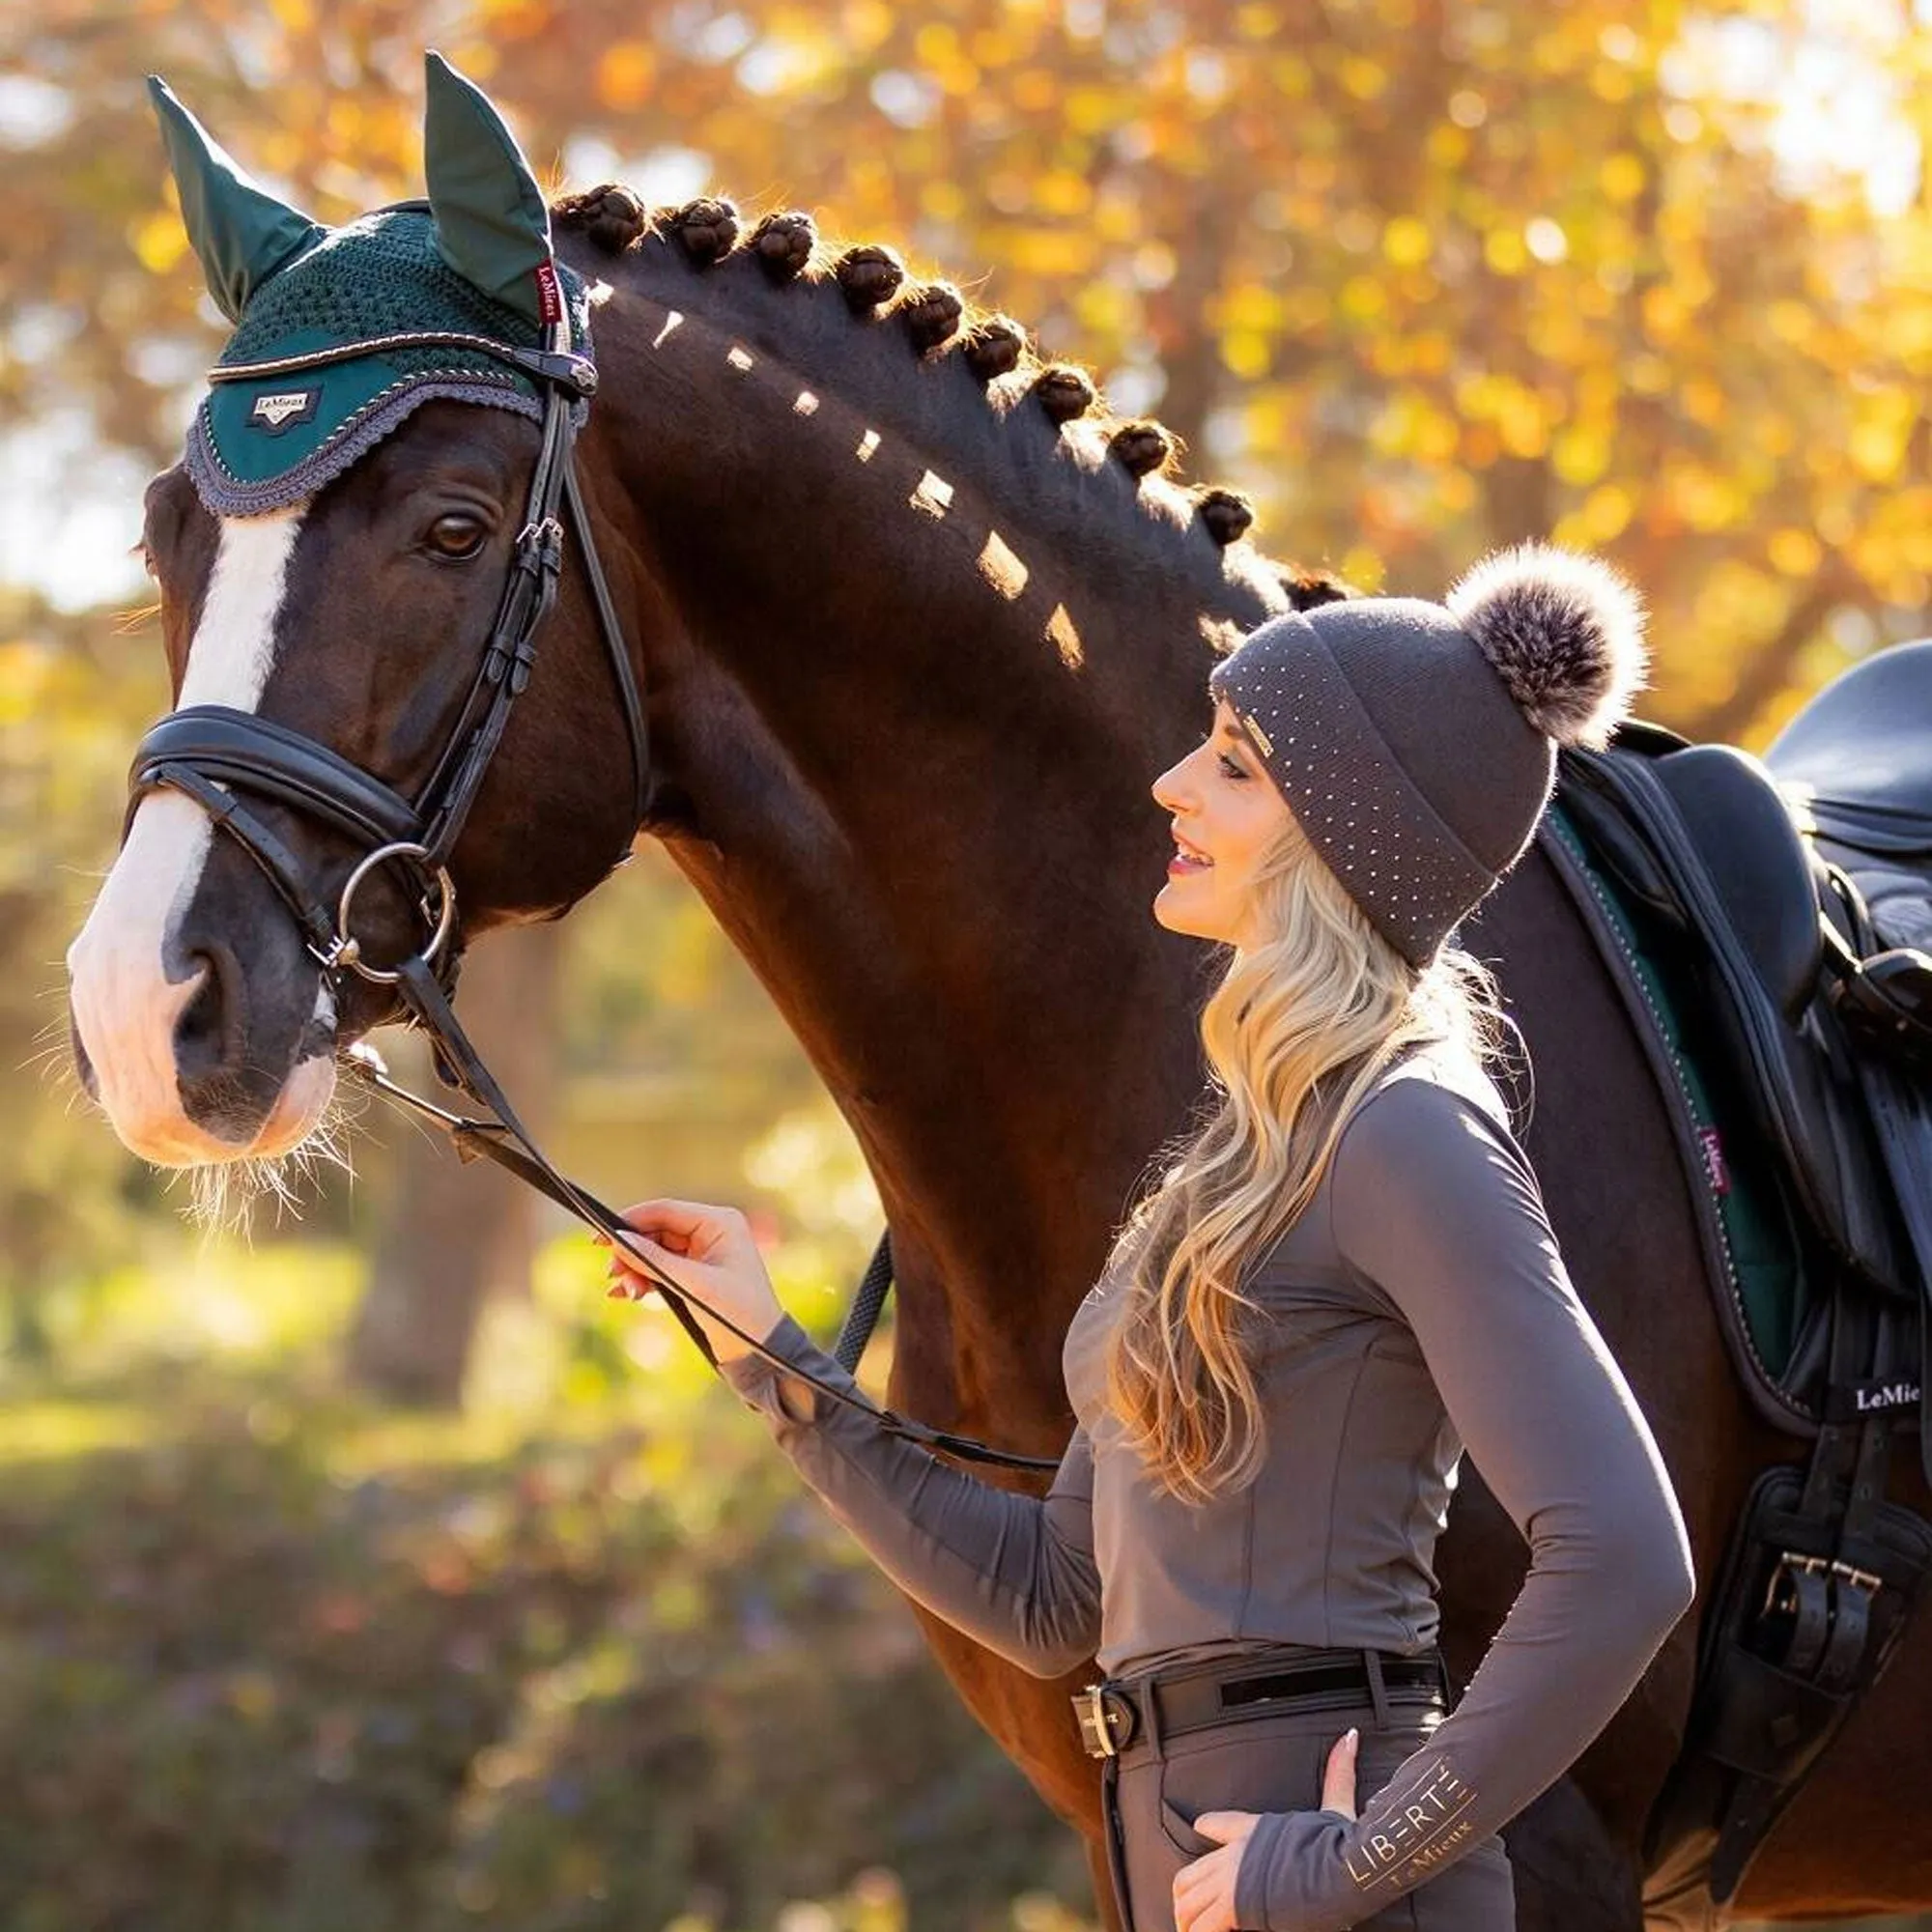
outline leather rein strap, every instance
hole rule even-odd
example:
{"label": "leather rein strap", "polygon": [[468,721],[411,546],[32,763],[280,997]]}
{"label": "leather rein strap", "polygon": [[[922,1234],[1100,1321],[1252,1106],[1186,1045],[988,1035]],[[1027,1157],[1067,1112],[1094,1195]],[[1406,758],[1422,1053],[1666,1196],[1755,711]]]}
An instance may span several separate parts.
{"label": "leather rein strap", "polygon": [[461,1028],[426,960],[418,956],[402,963],[400,990],[450,1060],[457,1085],[492,1118],[474,1119],[439,1107],[389,1080],[366,1046],[350,1050],[367,1083],[412,1109],[450,1135],[462,1158],[488,1157],[627,1250],[665,1289],[667,1302],[706,1358],[716,1367],[716,1354],[682,1300],[687,1297],[764,1357],[822,1393],[870,1415],[885,1432],[965,1460],[1018,1468],[1057,1471],[1061,1459],[1022,1456],[898,1415],[790,1363],[637,1254],[625,1238],[629,1231],[611,1208],[562,1175],[540,1151]]}
{"label": "leather rein strap", "polygon": [[[290,374],[384,349],[456,345],[492,354],[537,380],[546,391],[542,440],[521,531],[487,647],[443,751],[415,803],[317,741],[251,713],[220,705],[186,706],[162,719],[140,740],[132,762],[123,840],[144,795],[161,785],[185,792],[249,854],[286,905],[325,976],[338,987],[345,970],[390,986],[413,1024],[429,1034],[448,1081],[487,1114],[480,1119],[447,1110],[389,1080],[374,1048],[362,1042],[347,1050],[346,1064],[361,1080],[447,1134],[463,1159],[489,1158],[617,1244],[657,1283],[690,1338],[715,1368],[718,1357],[685,1302],[690,1300],[766,1359],[833,1399],[867,1412],[888,1433],[965,1460],[1027,1469],[1057,1470],[1060,1459],[1018,1455],[898,1415],[788,1362],[637,1253],[617,1213],[562,1175],[543,1154],[462,1028],[451,1007],[455,953],[444,947],[454,923],[455,892],[447,865],[535,659],[535,636],[554,600],[563,560],[563,513],[575,535],[629,733],[634,774],[633,836],[648,813],[653,788],[644,710],[575,470],[573,405],[595,394],[596,370],[589,358],[558,348],[543,353],[473,336],[425,332],[354,342],[272,361],[215,367],[213,382]],[[373,869],[388,863],[412,867],[424,885],[419,908],[432,935],[419,952],[389,967],[364,959],[351,923],[355,893]],[[237,793],[256,795],[318,819],[366,849],[330,908],[319,897],[295,853]]]}

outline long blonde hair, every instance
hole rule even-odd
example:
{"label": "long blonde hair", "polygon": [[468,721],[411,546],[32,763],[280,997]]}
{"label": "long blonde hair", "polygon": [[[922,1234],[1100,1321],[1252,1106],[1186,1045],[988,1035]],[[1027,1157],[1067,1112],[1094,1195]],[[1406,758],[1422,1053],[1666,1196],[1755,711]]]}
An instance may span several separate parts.
{"label": "long blonde hair", "polygon": [[1262,1260],[1313,1198],[1353,1106],[1407,1042],[1449,1039],[1483,1061],[1497,1053],[1506,1023],[1492,972],[1467,951],[1446,944],[1420,973],[1375,928],[1293,818],[1265,854],[1253,886],[1260,943],[1238,950],[1207,1001],[1199,1024],[1209,1073],[1207,1116],[1158,1151],[1149,1167],[1171,1163],[1120,1227],[1109,1266],[1131,1248],[1118,1290],[1122,1310],[1106,1344],[1106,1403],[1152,1475],[1182,1500],[1242,1490],[1259,1472],[1267,1449],[1257,1386],[1245,1349],[1261,1308],[1238,1287],[1249,1264]]}

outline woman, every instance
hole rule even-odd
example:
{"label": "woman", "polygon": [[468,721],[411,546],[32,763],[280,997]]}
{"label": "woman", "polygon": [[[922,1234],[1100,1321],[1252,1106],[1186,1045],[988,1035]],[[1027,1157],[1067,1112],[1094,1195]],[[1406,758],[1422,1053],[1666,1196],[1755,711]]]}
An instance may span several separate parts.
{"label": "woman", "polygon": [[[1116,1889],[1133,1932],[1327,1932],[1355,1925],[1503,1932],[1515,1924],[1512,1873],[1496,1831],[1567,1769],[1621,1704],[1694,1594],[1689,1543],[1668,1476],[1634,1398],[1570,1283],[1531,1169],[1487,1065],[1501,1040],[1494,980],[1451,936],[1526,847],[1552,787],[1557,743],[1604,744],[1643,677],[1642,615],[1630,586],[1600,561],[1528,545],[1479,564],[1445,600],[1356,599],[1265,621],[1209,671],[1213,731],[1152,785],[1179,847],[1153,908],[1162,924],[1233,949],[1200,1022],[1215,1103],[1131,1214],[1066,1335],[1062,1361],[1078,1426],[1044,1499],[998,1491],[815,1392],[709,1321],[722,1371],[837,1516],[906,1592],[1030,1671],[1051,1677],[1097,1655],[1107,1686],[1073,1701],[1089,1750],[1100,1757]],[[1522,1590],[1454,1710],[1446,1714],[1431,1558],[1465,1447],[1532,1548]],[[777,1303],[741,1214],[662,1199],[629,1210],[641,1255],[782,1359],[846,1388],[857,1384]]]}

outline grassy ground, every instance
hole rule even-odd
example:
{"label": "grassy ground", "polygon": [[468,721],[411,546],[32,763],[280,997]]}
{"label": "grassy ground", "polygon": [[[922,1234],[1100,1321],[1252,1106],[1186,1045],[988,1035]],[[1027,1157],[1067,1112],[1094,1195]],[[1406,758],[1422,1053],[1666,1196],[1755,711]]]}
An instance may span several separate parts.
{"label": "grassy ground", "polygon": [[[666,1314],[604,1299],[600,1258],[573,1235],[544,1250],[532,1301],[492,1311],[464,1415],[396,1412],[347,1394],[335,1366],[363,1264],[345,1244],[161,1246],[43,1308],[51,1357],[0,1384],[0,1932],[1094,1932],[1080,1849],[956,1703],[899,1599],[823,1512]],[[810,1326],[836,1315],[810,1255],[779,1257],[780,1292]],[[1867,1921],[1901,1932],[1932,1921]]]}
{"label": "grassy ground", "polygon": [[329,1932],[473,1927],[895,1932],[901,1927],[1081,1932],[1087,1880],[1077,1845],[956,1704],[900,1601],[804,1492],[764,1435],[665,1315],[607,1304],[589,1248],[572,1236],[546,1251],[535,1302],[494,1314],[465,1416],[384,1412],[343,1393],[334,1360],[361,1270],[350,1249],[281,1245],[137,1264],[48,1313],[57,1365],[12,1373],[0,1414],[0,1925],[7,1932]]}

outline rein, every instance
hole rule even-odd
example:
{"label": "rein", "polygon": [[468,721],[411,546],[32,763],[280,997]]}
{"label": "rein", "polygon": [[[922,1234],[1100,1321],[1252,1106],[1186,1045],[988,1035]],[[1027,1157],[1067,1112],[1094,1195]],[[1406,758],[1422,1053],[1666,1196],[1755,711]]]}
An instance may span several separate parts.
{"label": "rein", "polygon": [[[634,829],[647,816],[654,788],[643,706],[575,471],[573,405],[594,395],[598,378],[592,361],[558,345],[544,353],[471,335],[423,331],[360,340],[275,360],[217,366],[209,375],[215,382],[286,375],[386,349],[458,345],[505,360],[545,386],[542,440],[521,530],[488,644],[442,753],[415,802],[304,734],[231,706],[194,704],[158,721],[135,748],[123,839],[145,794],[164,785],[188,795],[251,856],[290,912],[333,990],[347,970],[386,986],[435,1046],[442,1077],[486,1113],[481,1119],[447,1110],[390,1080],[373,1046],[350,1047],[345,1063],[362,1081],[447,1134],[462,1159],[489,1158],[624,1249],[658,1285],[682,1326],[715,1369],[718,1357],[685,1303],[689,1299],[760,1355],[825,1395],[864,1411],[888,1433],[965,1460],[1034,1470],[1057,1470],[1060,1459],[1018,1455],[898,1415],[786,1361],[637,1252],[617,1213],[562,1175],[542,1152],[455,1017],[451,1003],[456,956],[445,949],[457,909],[448,862],[535,659],[535,635],[554,603],[563,561],[564,516],[578,543],[629,734],[634,777]],[[418,952],[387,967],[367,961],[353,929],[352,912],[360,884],[380,866],[408,866],[423,887],[417,905],[430,935]],[[332,910],[316,895],[295,854],[238,792],[256,795],[314,817],[367,848],[346,878]],[[887,1234],[838,1345],[840,1362],[851,1371],[891,1283]],[[567,340],[567,324],[557,323],[552,341]]]}

